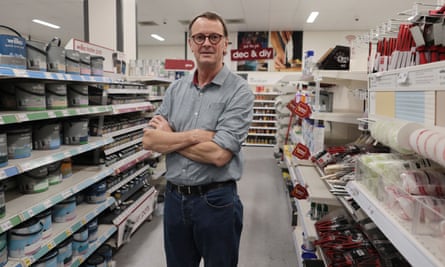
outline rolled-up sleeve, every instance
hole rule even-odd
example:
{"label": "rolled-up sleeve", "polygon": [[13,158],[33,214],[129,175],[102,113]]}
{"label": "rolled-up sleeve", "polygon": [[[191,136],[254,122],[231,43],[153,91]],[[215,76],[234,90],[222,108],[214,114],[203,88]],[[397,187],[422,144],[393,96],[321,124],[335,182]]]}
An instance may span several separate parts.
{"label": "rolled-up sleeve", "polygon": [[249,128],[252,121],[253,115],[254,94],[245,81],[240,81],[236,79],[234,82],[239,88],[235,92],[231,99],[227,104],[225,111],[218,119],[218,123],[216,129],[216,133],[213,139],[214,142],[223,148],[235,153],[239,152],[243,143],[247,137]]}

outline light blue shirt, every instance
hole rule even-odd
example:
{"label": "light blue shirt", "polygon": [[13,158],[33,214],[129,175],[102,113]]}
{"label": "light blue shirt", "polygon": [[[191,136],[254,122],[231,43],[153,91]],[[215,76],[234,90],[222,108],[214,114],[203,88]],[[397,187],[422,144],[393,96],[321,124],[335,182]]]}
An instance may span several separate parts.
{"label": "light blue shirt", "polygon": [[220,167],[210,164],[200,163],[189,159],[175,152],[170,153],[166,155],[166,162],[167,168],[166,179],[178,185],[194,185],[205,184],[218,181],[237,180],[241,178],[243,167],[241,151],[242,144],[247,136],[253,115],[254,95],[246,80],[234,73],[224,66],[211,82],[202,88],[198,88],[194,81],[194,75],[189,75],[172,83],[166,91],[163,101],[156,113],[167,119],[171,127],[177,132],[198,129],[216,131],[213,141],[224,149],[230,150],[233,154],[232,159],[224,166]]}

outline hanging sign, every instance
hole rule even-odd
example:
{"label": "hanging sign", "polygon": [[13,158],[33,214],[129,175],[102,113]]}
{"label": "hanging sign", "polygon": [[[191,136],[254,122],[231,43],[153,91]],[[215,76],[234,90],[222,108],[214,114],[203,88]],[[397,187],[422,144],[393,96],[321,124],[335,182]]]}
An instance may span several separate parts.
{"label": "hanging sign", "polygon": [[165,67],[164,65],[165,70],[193,70],[195,66],[194,62],[191,60],[170,59],[166,59],[165,62]]}
{"label": "hanging sign", "polygon": [[304,160],[309,159],[310,155],[310,150],[304,145],[300,143],[298,143],[295,147],[293,151],[292,150],[292,155],[296,157],[301,160]]}
{"label": "hanging sign", "polygon": [[308,199],[306,198],[310,195],[309,194],[307,190],[304,186],[300,184],[296,184],[292,191],[291,192],[291,196],[298,199]]}
{"label": "hanging sign", "polygon": [[307,103],[301,102],[296,103],[295,99],[293,99],[287,104],[287,108],[291,111],[293,115],[296,115],[301,118],[308,118],[310,117],[312,112],[311,109],[311,108]]}
{"label": "hanging sign", "polygon": [[273,59],[273,48],[250,48],[248,49],[232,49],[231,52],[231,60],[234,61],[256,60],[260,60]]}

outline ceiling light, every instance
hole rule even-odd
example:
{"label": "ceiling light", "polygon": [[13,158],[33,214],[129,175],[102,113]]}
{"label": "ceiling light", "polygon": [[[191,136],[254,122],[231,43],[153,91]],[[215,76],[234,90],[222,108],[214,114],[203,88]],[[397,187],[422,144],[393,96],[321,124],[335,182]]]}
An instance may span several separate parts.
{"label": "ceiling light", "polygon": [[32,22],[46,26],[52,28],[56,29],[60,29],[61,27],[57,25],[44,21],[37,19],[33,19]]}
{"label": "ceiling light", "polygon": [[313,11],[309,16],[306,21],[308,23],[313,23],[319,14],[319,12],[315,11]]}
{"label": "ceiling light", "polygon": [[151,37],[159,41],[163,41],[166,39],[161,36],[157,34],[151,34]]}

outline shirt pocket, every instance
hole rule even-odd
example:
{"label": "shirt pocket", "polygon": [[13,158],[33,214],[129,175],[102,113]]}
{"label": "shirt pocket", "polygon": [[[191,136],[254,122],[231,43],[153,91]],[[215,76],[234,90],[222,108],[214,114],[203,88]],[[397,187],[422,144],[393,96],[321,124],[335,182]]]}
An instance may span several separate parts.
{"label": "shirt pocket", "polygon": [[198,122],[199,128],[207,130],[215,130],[219,119],[223,113],[225,108],[225,103],[216,102],[214,103],[209,103],[208,105],[204,106],[200,113],[199,119]]}

